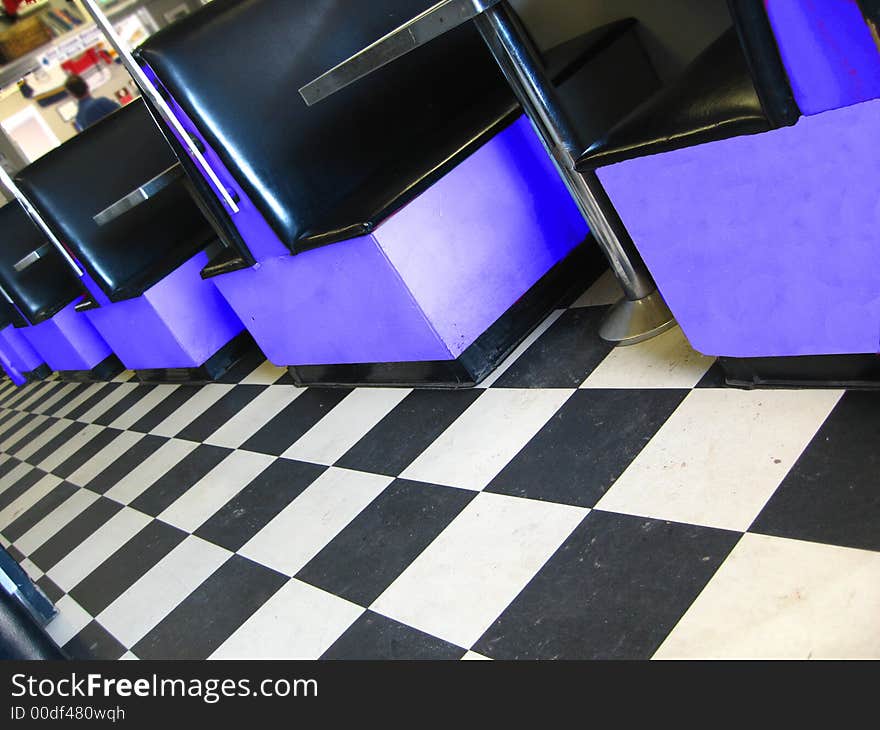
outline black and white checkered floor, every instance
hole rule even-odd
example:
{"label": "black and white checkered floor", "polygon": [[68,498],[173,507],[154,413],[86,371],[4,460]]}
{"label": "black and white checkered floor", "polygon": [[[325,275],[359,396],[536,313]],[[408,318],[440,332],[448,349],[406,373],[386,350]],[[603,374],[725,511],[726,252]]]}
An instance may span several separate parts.
{"label": "black and white checkered floor", "polygon": [[240,364],[225,383],[196,386],[135,384],[129,373],[108,384],[36,383],[18,391],[7,381],[0,392],[0,530],[5,545],[61,609],[48,631],[72,656],[104,658],[481,658],[880,657],[880,393],[833,391],[744,391],[722,388],[714,363],[691,350],[678,329],[641,345],[612,351],[596,337],[597,324],[615,293],[606,275],[570,308],[556,312],[480,389],[456,392],[395,389],[296,389],[285,372],[257,359]]}

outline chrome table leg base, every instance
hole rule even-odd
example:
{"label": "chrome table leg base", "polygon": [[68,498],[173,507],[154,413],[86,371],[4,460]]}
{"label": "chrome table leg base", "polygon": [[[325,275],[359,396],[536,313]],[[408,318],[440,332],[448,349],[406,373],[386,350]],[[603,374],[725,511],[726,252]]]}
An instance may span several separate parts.
{"label": "chrome table leg base", "polygon": [[671,312],[659,292],[656,290],[639,300],[622,299],[613,306],[600,327],[600,336],[603,340],[623,346],[632,345],[648,340],[675,326],[676,322]]}

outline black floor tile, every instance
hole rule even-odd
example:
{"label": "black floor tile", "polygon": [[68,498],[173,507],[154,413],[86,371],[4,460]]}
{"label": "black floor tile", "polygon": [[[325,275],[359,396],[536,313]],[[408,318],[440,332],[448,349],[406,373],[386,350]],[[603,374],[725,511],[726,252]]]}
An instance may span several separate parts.
{"label": "black floor tile", "polygon": [[50,513],[73,495],[79,489],[75,486],[66,482],[62,482],[17,518],[3,530],[5,537],[13,543],[17,540]]}
{"label": "black floor tile", "polygon": [[43,592],[50,601],[55,605],[66,593],[54,583],[51,579],[44,575],[43,577],[36,581],[36,584]]}
{"label": "black floor tile", "polygon": [[131,507],[152,516],[157,516],[167,508],[229,455],[233,450],[214,446],[199,445],[131,503]]}
{"label": "black floor tile", "polygon": [[77,585],[69,593],[81,606],[93,616],[97,616],[159,562],[187,537],[187,533],[159,520],[154,520],[145,527]]}
{"label": "black floor tile", "polygon": [[108,426],[124,415],[141,400],[149,394],[156,386],[152,384],[137,384],[135,388],[118,402],[93,421],[98,425]]}
{"label": "black floor tile", "polygon": [[308,388],[283,410],[241,446],[241,449],[279,456],[283,453],[346,397],[351,391],[346,389],[316,388]]}
{"label": "black floor tile", "polygon": [[66,419],[77,420],[87,413],[105,398],[114,392],[121,384],[119,383],[106,383],[98,387],[96,391],[82,403],[65,415]]}
{"label": "black floor tile", "polygon": [[367,610],[320,658],[326,660],[459,660],[465,654],[466,650],[403,624]]}
{"label": "black floor tile", "polygon": [[206,659],[256,611],[288,581],[287,577],[235,554],[194,591],[139,642],[132,649],[140,659]]}
{"label": "black floor tile", "polygon": [[29,445],[34,440],[50,428],[58,419],[40,416],[34,416],[34,418],[42,419],[40,423],[26,434],[22,436],[7,448],[5,452],[14,456],[22,449]]}
{"label": "black floor tile", "polygon": [[0,493],[0,510],[3,510],[27,491],[46,475],[46,472],[36,468],[33,468],[25,474],[9,487]]}
{"label": "black floor tile", "polygon": [[123,431],[110,428],[105,428],[90,439],[74,454],[62,463],[53,469],[53,473],[63,478],[67,478],[75,472],[87,462],[119,436]]}
{"label": "black floor tile", "polygon": [[106,493],[123,478],[154,453],[170,439],[151,435],[146,435],[120,456],[113,463],[91,480],[87,486],[90,490],[100,494]]}
{"label": "black floor tile", "polygon": [[13,470],[17,466],[22,463],[22,462],[14,457],[10,457],[4,462],[0,466],[0,479],[1,479]]}
{"label": "black floor tile", "polygon": [[494,659],[649,659],[699,594],[739,539],[740,533],[603,512],[595,510],[591,512],[472,649]]}
{"label": "black floor tile", "polygon": [[82,394],[87,389],[92,385],[89,383],[80,383],[63,397],[46,409],[45,414],[51,416],[53,415]]}
{"label": "black floor tile", "polygon": [[363,606],[369,606],[453,520],[476,495],[470,491],[397,479],[367,507],[297,574],[296,578]]}
{"label": "black floor tile", "polygon": [[200,391],[202,386],[196,385],[181,385],[174,390],[165,398],[132,426],[129,430],[144,433],[148,433],[157,427]]}
{"label": "black floor tile", "polygon": [[492,387],[525,388],[579,387],[613,348],[599,337],[599,327],[607,311],[603,306],[567,310],[523,353],[495,383]]}
{"label": "black floor tile", "polygon": [[42,404],[56,394],[66,384],[55,381],[49,385],[51,386],[43,390],[39,397],[27,405],[27,410],[32,413],[36,413]]}
{"label": "black floor tile", "polygon": [[67,427],[29,457],[28,461],[33,464],[38,465],[54,453],[73,437],[87,426],[85,423],[70,421]]}
{"label": "black floor tile", "polygon": [[14,545],[9,545],[6,549],[7,553],[19,564],[27,557],[19,551]]}
{"label": "black floor tile", "polygon": [[[7,425],[6,419],[4,419],[4,423],[0,425],[0,442],[5,441],[13,437],[21,429],[25,427],[35,416],[28,415],[24,415],[16,421]],[[9,414],[8,417],[9,421],[19,414]]]}
{"label": "black floor tile", "polygon": [[725,375],[723,369],[720,364],[716,361],[707,371],[695,387],[698,388],[722,388],[726,387]]}
{"label": "black floor tile", "polygon": [[214,404],[176,435],[177,438],[199,442],[203,442],[235,416],[255,398],[268,386],[256,385],[242,385],[233,389]]}
{"label": "black floor tile", "polygon": [[684,399],[689,391],[666,389],[621,389],[597,390],[578,390],[542,429],[492,481],[485,491],[592,508],[629,465]]}
{"label": "black floor tile", "polygon": [[121,504],[102,497],[97,500],[30,555],[30,559],[46,573],[123,508]]}
{"label": "black floor tile", "polygon": [[749,531],[789,538],[880,551],[880,395],[878,391],[851,391],[844,395],[752,525]]}
{"label": "black floor tile", "polygon": [[92,621],[62,648],[72,660],[105,660],[114,661],[119,659],[126,653],[127,649],[96,621]]}
{"label": "black floor tile", "polygon": [[36,404],[55,391],[54,388],[58,384],[56,380],[51,382],[43,382],[35,385],[35,387],[29,391],[27,395],[24,395],[14,403],[13,408],[22,410],[23,405],[33,398],[37,398],[33,403],[29,403],[25,410],[33,414]]}
{"label": "black floor tile", "polygon": [[243,355],[217,382],[227,384],[238,384],[254,371],[267,360],[266,356],[255,346]]}
{"label": "black floor tile", "polygon": [[480,397],[482,390],[445,391],[417,390],[411,393],[386,416],[337,462],[336,466],[397,477],[460,416]]}
{"label": "black floor tile", "polygon": [[275,461],[196,531],[197,536],[233,551],[237,551],[299,495],[325,471],[327,467],[285,459]]}

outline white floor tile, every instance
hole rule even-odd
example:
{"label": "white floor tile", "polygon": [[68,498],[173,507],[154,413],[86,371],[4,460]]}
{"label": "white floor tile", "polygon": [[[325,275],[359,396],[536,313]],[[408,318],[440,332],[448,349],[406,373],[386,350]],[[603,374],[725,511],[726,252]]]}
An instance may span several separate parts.
{"label": "white floor tile", "polygon": [[424,452],[402,473],[402,478],[475,490],[482,490],[549,420],[573,393],[566,389],[492,389],[485,392]]}
{"label": "white floor tile", "polygon": [[166,398],[172,394],[179,386],[170,384],[158,384],[150,392],[136,403],[125,413],[110,424],[112,428],[122,429],[126,429],[130,428],[157,406]]}
{"label": "white floor tile", "polygon": [[287,372],[287,368],[276,366],[267,360],[240,382],[244,385],[271,385],[277,382]]}
{"label": "white floor tile", "polygon": [[841,396],[841,392],[828,390],[800,391],[753,391],[700,389],[693,390],[595,507],[605,510],[742,531],[747,529],[820,427]]}
{"label": "white floor tile", "polygon": [[58,388],[57,384],[47,384],[43,387],[33,389],[27,397],[22,399],[17,403],[16,407],[21,410],[33,412],[31,405],[51,391]]}
{"label": "white floor tile", "polygon": [[276,386],[267,389],[262,392],[208,438],[204,443],[229,448],[238,448],[252,436],[305,391],[292,386]]}
{"label": "white floor tile", "polygon": [[103,427],[97,425],[89,424],[73,436],[60,447],[47,457],[37,466],[46,471],[52,471],[74,455],[94,438],[103,431]]}
{"label": "white floor tile", "polygon": [[31,417],[30,414],[19,412],[6,412],[0,422],[0,432],[5,432],[23,419]]}
{"label": "white floor tile", "polygon": [[532,332],[503,361],[480,383],[476,387],[481,389],[485,389],[490,387],[511,367],[514,362],[540,338],[559,318],[563,314],[565,310],[555,310]]}
{"label": "white floor tile", "polygon": [[139,661],[139,658],[130,651],[124,654],[120,659],[126,661]]}
{"label": "white floor tile", "polygon": [[151,518],[135,510],[124,508],[115,515],[48,571],[49,578],[63,590],[68,591],[72,589],[147,525]]}
{"label": "white floor tile", "polygon": [[195,589],[211,575],[231,556],[230,552],[191,535],[179,545],[127,590],[112,604],[97,617],[100,623],[123,644],[130,647],[142,638]]}
{"label": "white floor tile", "polygon": [[588,513],[586,509],[491,494],[481,493],[461,513],[371,606],[373,610],[465,648],[472,646],[546,562]]}
{"label": "white floor tile", "polygon": [[571,305],[575,308],[597,306],[605,306],[613,304],[620,300],[623,296],[623,291],[610,269],[609,269],[580,297]]}
{"label": "white floor tile", "polygon": [[32,471],[34,467],[26,463],[20,463],[12,469],[0,479],[0,494],[1,494],[14,485]]}
{"label": "white floor tile", "polygon": [[53,414],[54,417],[61,418],[65,417],[99,392],[107,388],[107,383],[98,383],[90,386],[68,403],[61,407],[58,411]]}
{"label": "white floor tile", "polygon": [[325,465],[332,465],[340,458],[412,391],[404,388],[362,388],[356,390],[347,396],[316,425],[287,450],[283,457],[302,460]]}
{"label": "white floor tile", "polygon": [[676,327],[650,340],[634,345],[615,348],[590,375],[581,387],[587,388],[692,388],[699,382],[714,362],[714,358],[704,356],[693,350],[680,328]]}
{"label": "white floor tile", "polygon": [[53,490],[63,480],[53,475],[47,474],[21,495],[0,511],[0,530],[4,530],[15,520]]}
{"label": "white floor tile", "polygon": [[180,462],[199,445],[194,442],[171,439],[162,446],[125,476],[110,489],[106,492],[105,496],[123,504],[129,504],[144,492],[166,473]]}
{"label": "white floor tile", "polygon": [[176,436],[180,431],[191,423],[224,396],[232,390],[233,385],[212,383],[204,386],[193,396],[184,403],[166,419],[150,432],[156,435],[170,437]]}
{"label": "white floor tile", "polygon": [[59,420],[51,425],[41,433],[29,441],[20,449],[15,454],[16,458],[26,461],[41,448],[46,445],[53,439],[70,426],[74,422],[67,420]]}
{"label": "white floor tile", "polygon": [[135,378],[136,374],[133,370],[126,370],[113,378],[111,382],[118,383],[125,383]]}
{"label": "white floor tile", "polygon": [[67,481],[79,486],[86,486],[97,476],[110,466],[121,456],[143,438],[144,434],[128,431],[124,431],[67,478]]}
{"label": "white floor tile", "polygon": [[30,433],[47,420],[46,416],[38,415],[40,416],[29,416],[28,422],[22,427],[4,439],[0,445],[0,450],[7,452],[11,446],[22,440]]}
{"label": "white floor tile", "polygon": [[272,456],[242,451],[234,451],[160,514],[158,519],[191,533],[233,498],[276,459]]}
{"label": "white floor tile", "polygon": [[62,646],[72,639],[91,622],[92,618],[79,604],[68,595],[64,595],[55,605],[59,612],[46,626],[46,630],[50,636],[58,645]]}
{"label": "white floor tile", "polygon": [[138,383],[123,383],[118,385],[110,392],[90,409],[79,417],[77,420],[87,423],[92,423],[101,416],[106,413],[114,406],[136,390]]}
{"label": "white floor tile", "polygon": [[322,590],[293,579],[277,592],[213,653],[210,659],[287,660],[313,660],[319,658],[355,621],[363,612],[363,608]]}
{"label": "white floor tile", "polygon": [[239,553],[287,575],[295,574],[324,547],[391,483],[392,478],[331,467],[316,480],[242,548]]}
{"label": "white floor tile", "polygon": [[45,543],[98,499],[98,495],[87,490],[79,490],[31,528],[15,542],[16,548],[24,554],[28,556]]}
{"label": "white floor tile", "polygon": [[79,386],[79,383],[71,383],[56,387],[55,393],[49,398],[38,406],[35,410],[36,413],[45,413],[45,412]]}
{"label": "white floor tile", "polygon": [[44,572],[29,559],[26,558],[19,563],[20,567],[24,570],[30,579],[35,582],[44,576]]}
{"label": "white floor tile", "polygon": [[654,658],[807,659],[880,659],[880,553],[751,534],[746,534],[656,653]]}
{"label": "white floor tile", "polygon": [[491,661],[490,658],[478,653],[472,651],[468,651],[461,659],[463,661],[467,660],[470,661],[474,660],[481,661]]}
{"label": "white floor tile", "polygon": [[7,408],[12,408],[20,410],[24,410],[23,406],[35,396],[39,392],[43,390],[45,383],[34,382],[26,385],[5,404]]}

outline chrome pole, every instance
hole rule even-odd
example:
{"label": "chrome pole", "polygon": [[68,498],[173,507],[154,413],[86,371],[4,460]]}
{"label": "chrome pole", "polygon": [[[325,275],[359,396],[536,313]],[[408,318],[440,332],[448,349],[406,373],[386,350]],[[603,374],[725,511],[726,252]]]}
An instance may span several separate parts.
{"label": "chrome pole", "polygon": [[634,344],[654,336],[674,326],[675,322],[644,262],[596,175],[592,173],[585,175],[575,170],[575,163],[582,150],[575,130],[557,97],[553,84],[546,75],[540,56],[524,26],[505,1],[488,8],[473,19],[475,24],[550,155],[606,257],[616,278],[624,292],[624,299],[613,307],[600,329],[603,339],[622,344]]}
{"label": "chrome pole", "polygon": [[118,54],[128,72],[143,94],[148,98],[165,122],[177,132],[189,154],[193,157],[217,189],[232,213],[239,213],[239,208],[234,199],[218,177],[181,123],[174,114],[166,102],[137,63],[126,45],[116,32],[113,26],[95,0],[82,0],[84,7]]}

